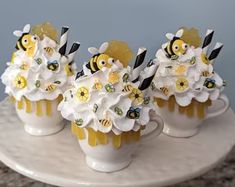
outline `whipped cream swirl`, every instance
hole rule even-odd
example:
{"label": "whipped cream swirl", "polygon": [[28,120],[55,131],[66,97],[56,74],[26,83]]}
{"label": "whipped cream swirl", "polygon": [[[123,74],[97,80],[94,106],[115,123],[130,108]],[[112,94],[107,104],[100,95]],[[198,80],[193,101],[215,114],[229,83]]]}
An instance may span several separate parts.
{"label": "whipped cream swirl", "polygon": [[80,127],[88,127],[92,128],[96,131],[100,131],[106,133],[112,132],[116,134],[133,130],[134,131],[138,131],[142,125],[146,125],[149,121],[149,112],[150,108],[148,106],[150,98],[145,96],[143,92],[138,89],[139,82],[134,84],[130,80],[131,71],[130,67],[123,68],[121,62],[117,61],[109,68],[103,68],[95,73],[93,74],[88,74],[81,77],[74,81],[73,87],[65,92],[63,101],[59,104],[58,108],[61,112],[63,117],[71,121],[73,121]]}
{"label": "whipped cream swirl", "polygon": [[54,100],[67,89],[71,81],[75,77],[71,76],[68,76],[68,70],[75,69],[74,65],[71,67],[67,66],[69,62],[67,57],[61,55],[58,51],[59,46],[55,41],[46,36],[41,40],[36,36],[37,41],[36,44],[35,51],[33,56],[29,56],[24,50],[20,49],[13,53],[12,61],[7,63],[7,67],[5,71],[1,77],[2,81],[6,86],[5,91],[8,94],[12,96],[17,100],[19,100],[24,96],[33,101],[42,100],[40,99]]}
{"label": "whipped cream swirl", "polygon": [[191,46],[187,49],[186,53],[180,56],[176,59],[172,59],[168,58],[166,52],[163,48],[158,50],[156,54],[156,60],[159,66],[156,73],[150,88],[149,89],[149,94],[153,97],[160,98],[166,100],[171,96],[174,95],[177,103],[181,106],[186,106],[190,104],[193,98],[194,99],[200,102],[204,102],[208,100],[216,100],[219,96],[223,88],[224,83],[220,76],[215,72],[212,65],[206,57],[201,48],[195,48]]}

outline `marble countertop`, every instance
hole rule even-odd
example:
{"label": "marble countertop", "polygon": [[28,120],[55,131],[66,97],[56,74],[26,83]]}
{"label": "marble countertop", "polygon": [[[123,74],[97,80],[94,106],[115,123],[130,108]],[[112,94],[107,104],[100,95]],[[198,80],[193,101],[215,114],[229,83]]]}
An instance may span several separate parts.
{"label": "marble countertop", "polygon": [[[171,186],[172,187],[209,187],[207,186],[214,187],[234,187],[235,185],[235,146],[233,149],[226,159],[214,169],[211,171],[202,176],[186,182]],[[0,162],[0,187],[52,187],[54,186],[50,185],[33,180],[15,172]]]}

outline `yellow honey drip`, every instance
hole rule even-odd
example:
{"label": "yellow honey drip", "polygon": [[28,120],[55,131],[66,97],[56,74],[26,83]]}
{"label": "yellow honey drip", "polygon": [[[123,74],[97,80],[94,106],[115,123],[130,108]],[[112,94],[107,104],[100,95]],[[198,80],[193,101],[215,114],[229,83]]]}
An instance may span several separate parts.
{"label": "yellow honey drip", "polygon": [[76,134],[80,140],[86,139],[85,138],[85,133],[83,128],[76,127]]}
{"label": "yellow honey drip", "polygon": [[[108,133],[110,134],[99,132],[101,131],[95,131],[91,128],[86,128],[88,132],[88,144],[93,147],[97,146],[98,145],[107,145],[109,142],[109,138],[111,138],[113,146],[117,149],[120,148],[123,143],[129,143],[132,141],[134,141],[135,142],[140,140],[141,136],[141,130],[140,130],[136,132],[133,131],[125,132],[119,135],[115,135],[114,133]],[[71,128],[72,134],[73,134],[80,140],[86,139],[85,138],[85,133],[84,128],[81,128],[77,126],[73,121],[71,124]]]}
{"label": "yellow honey drip", "polygon": [[113,145],[116,149],[120,148],[121,144],[121,135],[113,135],[112,140]]}
{"label": "yellow honey drip", "polygon": [[164,100],[159,98],[155,98],[155,101],[159,107],[163,107],[165,105],[165,101]]}
{"label": "yellow honey drip", "polygon": [[19,101],[17,101],[17,108],[19,109],[23,109],[23,100],[22,99]]}
{"label": "yellow honey drip", "polygon": [[136,132],[133,132],[133,133],[132,137],[134,141],[139,141],[140,139],[141,133],[140,135],[140,130]]}
{"label": "yellow honey drip", "polygon": [[71,130],[72,134],[77,135],[76,132],[76,126],[73,121],[72,123],[71,121]]}
{"label": "yellow honey drip", "polygon": [[96,134],[97,136],[98,142],[103,145],[109,144],[108,143],[108,135],[104,133],[98,131]]}
{"label": "yellow honey drip", "polygon": [[96,136],[97,138],[96,133],[93,129],[90,128],[87,128],[88,134],[88,144],[93,147],[97,145],[97,139]]}
{"label": "yellow honey drip", "polygon": [[42,116],[43,112],[42,114],[42,104],[40,100],[38,101],[36,101],[36,115],[38,116]]}
{"label": "yellow honey drip", "polygon": [[25,108],[26,113],[31,113],[32,111],[32,104],[30,100],[28,100],[25,96],[24,100],[25,98],[26,110]]}
{"label": "yellow honey drip", "polygon": [[57,98],[58,105],[63,99],[63,95],[59,95]]}
{"label": "yellow honey drip", "polygon": [[194,106],[194,100],[192,100],[192,102],[189,106],[185,107],[187,108],[186,113],[187,111],[187,116],[190,118],[194,116],[194,108],[195,104]]}
{"label": "yellow honey drip", "polygon": [[182,114],[185,113],[185,108],[187,107],[183,107],[178,105],[179,114],[180,113]]}
{"label": "yellow honey drip", "polygon": [[204,105],[206,104],[198,102],[197,110],[197,114],[199,119],[203,119],[205,117],[205,113],[204,108],[205,110]]}
{"label": "yellow honey drip", "polygon": [[173,97],[172,95],[169,99],[168,104],[168,109],[170,112],[174,111],[175,103],[174,95]]}
{"label": "yellow honey drip", "polygon": [[129,136],[130,132],[125,132],[121,134],[122,137],[121,138],[123,142],[130,143],[130,134]]}
{"label": "yellow honey drip", "polygon": [[45,100],[46,104],[46,114],[47,116],[51,116],[52,114],[52,108],[51,101],[49,100]]}

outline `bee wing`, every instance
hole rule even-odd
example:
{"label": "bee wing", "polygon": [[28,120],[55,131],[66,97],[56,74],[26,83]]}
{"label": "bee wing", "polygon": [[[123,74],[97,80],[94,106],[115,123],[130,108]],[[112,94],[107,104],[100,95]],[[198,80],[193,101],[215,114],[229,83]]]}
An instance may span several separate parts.
{"label": "bee wing", "polygon": [[30,24],[26,24],[23,29],[23,33],[29,33],[30,31]]}
{"label": "bee wing", "polygon": [[174,38],[174,34],[170,33],[167,33],[166,36],[167,39],[172,40]]}
{"label": "bee wing", "polygon": [[166,43],[162,45],[162,48],[165,49],[168,45],[168,43]]}
{"label": "bee wing", "polygon": [[181,30],[178,30],[175,36],[180,38],[183,34],[184,30],[183,29],[179,29]]}
{"label": "bee wing", "polygon": [[99,52],[99,50],[98,49],[94,47],[90,47],[89,49],[88,47],[88,51],[93,55],[100,53]]}
{"label": "bee wing", "polygon": [[21,37],[23,33],[22,31],[18,30],[17,30],[13,32],[14,35],[18,37]]}
{"label": "bee wing", "polygon": [[101,45],[99,49],[99,53],[104,53],[107,49],[109,44],[107,43],[109,42],[105,42],[102,44]]}
{"label": "bee wing", "polygon": [[135,110],[136,112],[140,112],[140,108],[136,108]]}

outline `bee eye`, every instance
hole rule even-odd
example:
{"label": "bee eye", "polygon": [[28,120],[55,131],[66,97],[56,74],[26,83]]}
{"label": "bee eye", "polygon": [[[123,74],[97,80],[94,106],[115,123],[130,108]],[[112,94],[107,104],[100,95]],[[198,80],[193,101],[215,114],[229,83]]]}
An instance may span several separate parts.
{"label": "bee eye", "polygon": [[182,48],[185,50],[189,49],[188,48],[188,44],[184,43],[183,45],[182,43]]}
{"label": "bee eye", "polygon": [[37,37],[36,36],[32,36],[32,41],[37,41]]}
{"label": "bee eye", "polygon": [[111,64],[115,63],[115,60],[113,58],[109,58],[108,62]]}
{"label": "bee eye", "polygon": [[179,50],[179,46],[178,45],[174,45],[173,48],[173,50],[178,51]]}
{"label": "bee eye", "polygon": [[28,42],[27,38],[26,40],[25,38],[22,42],[24,43],[22,44],[27,44]]}
{"label": "bee eye", "polygon": [[107,63],[103,60],[102,60],[98,62],[100,66],[105,66],[106,64]]}

